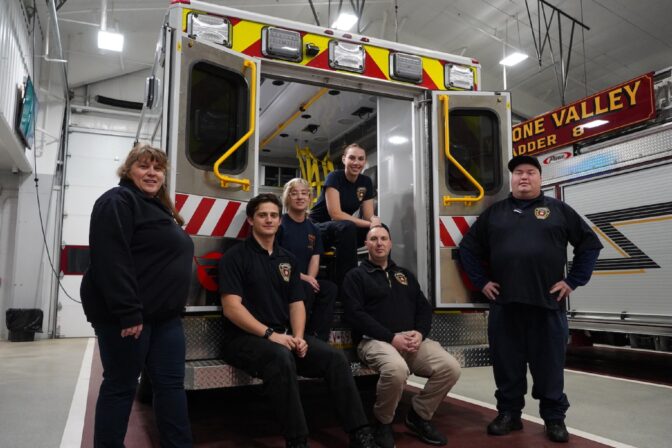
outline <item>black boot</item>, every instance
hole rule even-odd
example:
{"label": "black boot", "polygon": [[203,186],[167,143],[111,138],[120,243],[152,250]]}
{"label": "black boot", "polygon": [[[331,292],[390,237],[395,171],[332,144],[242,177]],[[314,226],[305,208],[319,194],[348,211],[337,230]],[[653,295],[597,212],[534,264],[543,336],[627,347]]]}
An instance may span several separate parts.
{"label": "black boot", "polygon": [[374,437],[370,427],[366,426],[358,429],[350,433],[350,448],[379,448],[374,439]]}
{"label": "black boot", "polygon": [[442,434],[434,427],[430,421],[422,419],[411,406],[411,409],[408,414],[405,421],[407,427],[419,438],[425,443],[438,446],[442,446],[447,444],[447,440],[446,436]]}
{"label": "black boot", "polygon": [[563,420],[549,420],[545,422],[545,429],[546,435],[549,440],[553,442],[560,443],[567,443],[569,440],[569,434]]}
{"label": "black boot", "polygon": [[487,433],[491,435],[495,435],[497,436],[509,434],[512,431],[517,430],[521,430],[523,427],[522,422],[519,416],[514,416],[509,413],[501,413],[487,426]]}

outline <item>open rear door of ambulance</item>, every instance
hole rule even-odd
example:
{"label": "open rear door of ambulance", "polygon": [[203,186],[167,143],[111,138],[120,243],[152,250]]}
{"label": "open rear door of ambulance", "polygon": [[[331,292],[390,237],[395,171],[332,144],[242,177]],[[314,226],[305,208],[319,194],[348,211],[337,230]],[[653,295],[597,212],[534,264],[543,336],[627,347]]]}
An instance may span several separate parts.
{"label": "open rear door of ambulance", "polygon": [[473,287],[459,265],[458,245],[480,213],[493,203],[506,197],[509,192],[509,177],[506,165],[511,153],[511,124],[509,93],[476,92],[433,92],[432,111],[433,207],[434,292],[435,306],[439,308],[487,308],[487,299]]}
{"label": "open rear door of ambulance", "polygon": [[173,181],[176,207],[185,221],[185,230],[193,239],[195,246],[195,275],[188,301],[189,306],[219,305],[215,280],[217,260],[228,245],[246,237],[249,231],[245,216],[245,205],[257,192],[258,162],[259,76],[260,68],[259,60],[231,50],[224,44],[201,40],[195,34],[178,33],[173,50],[172,94],[179,96],[171,102],[177,106],[170,114],[170,146],[174,153],[171,158],[175,168]]}

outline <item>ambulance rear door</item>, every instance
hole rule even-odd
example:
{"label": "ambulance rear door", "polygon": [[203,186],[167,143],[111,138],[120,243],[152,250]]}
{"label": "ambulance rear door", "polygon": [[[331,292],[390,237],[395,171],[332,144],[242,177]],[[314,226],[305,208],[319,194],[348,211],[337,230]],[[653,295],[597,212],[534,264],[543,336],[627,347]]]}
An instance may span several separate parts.
{"label": "ambulance rear door", "polygon": [[187,33],[179,33],[173,44],[171,94],[177,96],[171,102],[168,143],[172,167],[171,191],[174,195],[176,207],[185,221],[185,230],[193,239],[195,247],[194,279],[188,301],[189,306],[219,305],[214,277],[218,259],[230,244],[246,237],[249,232],[245,214],[246,203],[258,192],[258,137],[260,60],[229,49],[226,44],[212,42]]}
{"label": "ambulance rear door", "polygon": [[511,132],[510,99],[508,93],[478,92],[432,92],[432,117],[433,229],[434,300],[437,308],[487,308],[487,299],[473,287],[459,266],[457,248],[461,240],[480,213],[493,203],[506,197],[509,192],[509,175],[506,165],[511,154]]}

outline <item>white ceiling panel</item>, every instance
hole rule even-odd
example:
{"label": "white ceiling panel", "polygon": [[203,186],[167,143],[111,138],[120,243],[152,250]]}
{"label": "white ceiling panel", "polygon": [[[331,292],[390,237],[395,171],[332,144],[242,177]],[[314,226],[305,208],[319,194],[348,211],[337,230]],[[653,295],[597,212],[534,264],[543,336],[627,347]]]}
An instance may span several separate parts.
{"label": "white ceiling panel", "polygon": [[[523,115],[532,116],[560,106],[561,102],[549,47],[545,48],[540,68],[537,61],[525,0],[367,0],[365,4],[361,21],[365,35],[392,40],[397,36],[400,42],[463,55],[479,60],[483,68],[483,88],[489,90],[503,90],[503,73],[499,62],[506,46],[511,52],[514,47],[529,53],[530,58],[518,66],[507,69],[507,87],[518,101],[513,104],[514,111]],[[650,71],[672,66],[672,28],[668,25],[672,12],[672,0],[546,0],[571,16],[583,21],[591,29],[584,32],[585,42],[578,26],[574,38],[565,102],[569,102]],[[69,80],[74,87],[131,72],[151,65],[155,39],[168,4],[168,0],[108,0],[108,28],[117,29],[126,35],[126,43],[122,54],[104,53],[94,47],[101,6],[100,0],[67,0],[58,12],[65,56],[69,61]],[[308,0],[219,0],[214,3],[292,20],[315,24]],[[313,1],[321,24],[325,26],[335,19],[339,1]],[[550,33],[556,67],[560,56],[556,14]],[[569,48],[569,22],[563,19],[563,54],[567,55]],[[538,0],[527,0],[536,34]],[[344,11],[351,11],[350,1],[342,1]]]}

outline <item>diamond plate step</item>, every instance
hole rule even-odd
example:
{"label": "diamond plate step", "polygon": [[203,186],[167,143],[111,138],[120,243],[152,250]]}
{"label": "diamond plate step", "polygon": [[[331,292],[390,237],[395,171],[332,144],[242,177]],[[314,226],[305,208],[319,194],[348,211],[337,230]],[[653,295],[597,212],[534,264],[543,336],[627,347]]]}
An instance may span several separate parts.
{"label": "diamond plate step", "polygon": [[[197,390],[243,386],[261,384],[261,380],[248,375],[244,372],[227,364],[223,360],[217,359],[211,360],[189,361],[186,363],[185,376],[185,389],[190,390]],[[359,362],[351,362],[352,376],[376,375],[376,372],[364,366]],[[299,377],[300,380],[307,380],[307,378]]]}
{"label": "diamond plate step", "polygon": [[488,345],[472,345],[470,346],[444,346],[444,349],[452,355],[460,364],[462,368],[471,367],[491,366],[491,362]]}

